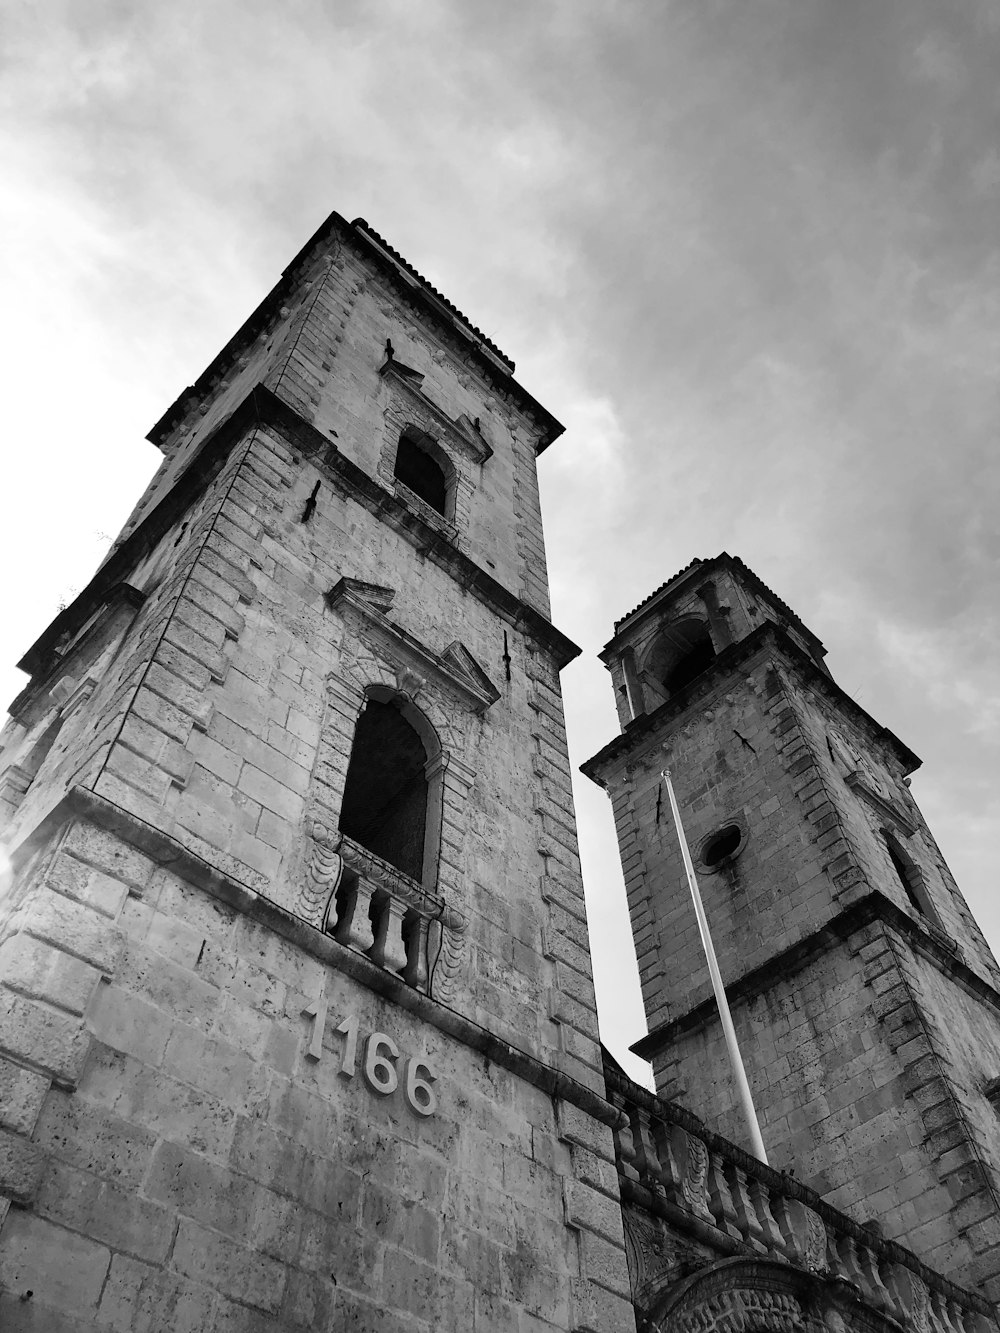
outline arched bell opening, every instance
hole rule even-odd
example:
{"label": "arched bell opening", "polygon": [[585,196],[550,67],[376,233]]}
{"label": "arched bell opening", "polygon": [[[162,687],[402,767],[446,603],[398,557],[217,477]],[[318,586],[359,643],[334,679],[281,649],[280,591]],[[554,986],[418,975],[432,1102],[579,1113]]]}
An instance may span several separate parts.
{"label": "arched bell opening", "polygon": [[708,624],[697,617],[686,617],[663,628],[646,654],[643,664],[643,678],[665,697],[669,698],[684,688],[708,668],[716,655]]}
{"label": "arched bell opening", "polygon": [[440,792],[441,748],[436,733],[419,709],[405,696],[382,686],[369,687],[355,729],[338,826],[344,835],[430,890],[436,881],[440,828],[441,796]]}

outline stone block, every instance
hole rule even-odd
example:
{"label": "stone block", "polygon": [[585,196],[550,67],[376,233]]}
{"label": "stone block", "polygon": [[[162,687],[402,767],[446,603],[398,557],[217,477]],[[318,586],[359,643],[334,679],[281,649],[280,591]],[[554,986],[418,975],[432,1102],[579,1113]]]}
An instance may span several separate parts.
{"label": "stone block", "polygon": [[9,1216],[0,1235],[0,1287],[20,1293],[30,1290],[44,1294],[45,1303],[83,1317],[96,1307],[112,1256],[107,1248],[28,1212],[14,1211]]}
{"label": "stone block", "polygon": [[[204,1333],[212,1324],[212,1315],[218,1299],[210,1288],[195,1283],[176,1273],[156,1268],[123,1254],[115,1254],[112,1259],[99,1306],[100,1329],[108,1328],[114,1333],[161,1333],[169,1328],[170,1333]],[[239,1307],[247,1315],[246,1307]]]}
{"label": "stone block", "polygon": [[[117,835],[97,826],[81,821],[74,824],[62,845],[61,853],[67,853],[92,866],[134,891],[141,891],[152,873],[153,864],[145,854],[123,842]],[[60,871],[61,855],[57,859],[47,878],[57,884]]]}
{"label": "stone block", "polygon": [[128,895],[130,886],[117,877],[110,875],[72,856],[62,855],[56,857],[44,881],[46,886],[67,897],[82,903],[112,919],[117,917]]}
{"label": "stone block", "polygon": [[160,1009],[140,998],[131,990],[105,982],[96,991],[87,1014],[87,1024],[94,1036],[112,1048],[126,1053],[145,1063],[157,1065],[161,1062],[170,1031],[170,1016]]}
{"label": "stone block", "polygon": [[138,1189],[146,1173],[155,1139],[155,1135],[84,1100],[81,1094],[73,1095],[53,1090],[42,1107],[35,1130],[34,1141],[43,1152],[106,1179]]}
{"label": "stone block", "polygon": [[567,1225],[576,1229],[590,1231],[617,1245],[624,1246],[623,1224],[620,1205],[606,1195],[578,1181],[564,1180],[565,1221]]}
{"label": "stone block", "polygon": [[580,1250],[581,1276],[625,1300],[631,1302],[631,1288],[627,1263],[624,1249],[592,1233],[584,1231],[580,1235]]}
{"label": "stone block", "polygon": [[27,1063],[46,1072],[57,1082],[72,1087],[78,1079],[89,1044],[89,1037],[77,1018],[54,1010],[0,987],[0,1053],[13,1057],[14,1061]]}
{"label": "stone block", "polygon": [[613,1163],[615,1159],[612,1133],[610,1128],[573,1104],[564,1100],[559,1100],[557,1104],[557,1133],[560,1140],[566,1143],[576,1144]]}
{"label": "stone block", "polygon": [[41,1154],[39,1149],[26,1138],[7,1129],[0,1129],[0,1195],[17,1202],[26,1203],[31,1200],[35,1192],[41,1168]]}
{"label": "stone block", "polygon": [[30,1135],[45,1096],[50,1086],[50,1080],[47,1076],[14,1063],[8,1059],[0,1057],[0,1126],[17,1134]]}
{"label": "stone block", "polygon": [[143,1192],[170,1211],[210,1227],[245,1245],[250,1243],[255,1218],[266,1193],[246,1177],[236,1174],[227,1166],[214,1162],[178,1143],[165,1141],[156,1146]]}
{"label": "stone block", "polygon": [[48,1164],[39,1188],[34,1208],[39,1215],[119,1251],[127,1252],[140,1259],[158,1263],[165,1261],[173,1239],[175,1220],[173,1213],[150,1200],[139,1197],[135,1191],[53,1159]]}
{"label": "stone block", "polygon": [[424,1262],[432,1264],[437,1262],[440,1239],[440,1219],[437,1212],[422,1206],[411,1199],[401,1198],[398,1193],[365,1182],[361,1216],[362,1226],[369,1234],[384,1240],[386,1244],[403,1249]]}
{"label": "stone block", "polygon": [[123,941],[121,933],[104,916],[88,907],[55,893],[45,893],[31,899],[14,917],[11,924],[69,954],[80,958],[109,974],[113,973]]}
{"label": "stone block", "polygon": [[210,1285],[224,1295],[248,1305],[273,1313],[280,1307],[284,1292],[286,1272],[285,1266],[266,1256],[239,1245],[187,1218],[181,1218],[172,1256],[173,1265],[178,1271],[198,1282]]}

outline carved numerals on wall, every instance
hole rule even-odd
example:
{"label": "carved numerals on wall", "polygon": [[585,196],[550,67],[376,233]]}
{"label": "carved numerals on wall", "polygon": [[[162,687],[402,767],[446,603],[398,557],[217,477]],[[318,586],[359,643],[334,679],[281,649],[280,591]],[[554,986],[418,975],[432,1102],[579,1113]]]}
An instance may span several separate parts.
{"label": "carved numerals on wall", "polygon": [[[381,1097],[389,1097],[396,1093],[402,1082],[402,1094],[409,1109],[422,1118],[433,1115],[437,1107],[437,1097],[433,1087],[438,1078],[425,1058],[402,1056],[398,1044],[384,1032],[372,1032],[362,1041],[357,1017],[348,1014],[333,1030],[344,1038],[339,1059],[338,1073],[346,1079],[353,1079],[358,1071],[360,1057],[362,1079],[373,1093]],[[323,1040],[328,1010],[326,1000],[314,1000],[302,1010],[303,1015],[313,1019],[306,1059],[317,1063],[324,1055]],[[397,1062],[402,1058],[403,1062],[401,1071]]]}

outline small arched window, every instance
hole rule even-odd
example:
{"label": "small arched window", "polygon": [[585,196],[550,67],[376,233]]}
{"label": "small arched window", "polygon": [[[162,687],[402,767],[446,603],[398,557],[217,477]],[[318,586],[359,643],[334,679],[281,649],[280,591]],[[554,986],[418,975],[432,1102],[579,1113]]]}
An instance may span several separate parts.
{"label": "small arched window", "polygon": [[655,680],[668,697],[682,689],[709,667],[716,654],[707,623],[695,617],[687,617],[665,627],[655,641],[645,660],[644,672]]}
{"label": "small arched window", "polygon": [[410,703],[389,690],[370,690],[355,730],[339,822],[342,833],[416,881],[427,884],[429,814],[434,804],[428,773],[435,755],[405,713],[411,712],[416,720],[424,721]]}
{"label": "small arched window", "polygon": [[440,453],[440,447],[429,437],[411,427],[407,427],[400,436],[394,466],[394,474],[397,479],[426,504],[443,516],[447,514],[449,481],[445,468],[435,454]]}

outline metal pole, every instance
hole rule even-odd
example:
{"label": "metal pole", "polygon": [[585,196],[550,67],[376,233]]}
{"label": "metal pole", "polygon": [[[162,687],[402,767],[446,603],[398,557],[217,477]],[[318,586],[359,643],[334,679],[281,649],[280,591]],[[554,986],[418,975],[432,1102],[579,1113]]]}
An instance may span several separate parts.
{"label": "metal pole", "polygon": [[732,1020],[708,925],[669,770],[665,768],[660,775],[666,786],[688,881],[695,909],[700,934],[720,1015],[731,1065],[754,1154],[767,1165],[767,1158],[744,1066],[742,1061]]}

